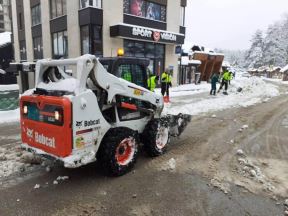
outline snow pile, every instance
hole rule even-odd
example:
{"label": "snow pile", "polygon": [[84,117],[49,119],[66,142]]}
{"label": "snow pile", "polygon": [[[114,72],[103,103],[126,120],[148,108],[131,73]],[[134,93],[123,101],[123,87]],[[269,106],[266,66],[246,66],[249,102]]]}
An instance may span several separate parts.
{"label": "snow pile", "polygon": [[[175,87],[171,88],[170,93],[170,97],[172,98],[174,97],[185,96],[197,94],[205,92],[210,91],[211,86],[210,84],[206,82],[202,82],[202,83],[198,85],[192,84],[188,84]],[[160,89],[156,89],[156,92],[160,94]]]}
{"label": "snow pile", "polygon": [[264,190],[269,191],[271,192],[275,190],[275,188],[272,184],[262,172],[260,168],[261,167],[256,166],[245,154],[243,150],[237,150],[236,156],[237,154],[238,158],[238,163],[239,165],[237,169],[237,172],[243,176],[243,177],[251,179],[254,181],[259,183],[262,184]]}
{"label": "snow pile", "polygon": [[9,43],[11,43],[11,32],[2,32],[4,33],[0,33],[0,46],[3,46]]}
{"label": "snow pile", "polygon": [[79,88],[79,80],[78,80],[74,78],[66,78],[68,79],[64,79],[57,82],[53,82],[45,83],[41,82],[41,83],[37,85],[37,88],[39,88],[47,90],[55,90],[64,91],[73,92],[77,89]]}
{"label": "snow pile", "polygon": [[[6,149],[0,147],[0,178],[5,177],[7,177],[14,173],[21,172],[25,172],[23,171],[30,169],[32,164],[33,165],[36,160],[34,155],[30,153],[24,153],[23,155],[23,151],[21,149],[17,148]],[[30,158],[30,160],[27,159]]]}
{"label": "snow pile", "polygon": [[13,84],[11,85],[0,85],[0,91],[14,91],[19,90],[19,86],[17,84]]}
{"label": "snow pile", "polygon": [[[172,104],[171,106],[167,106],[163,112],[171,114],[176,114],[180,113],[194,115],[214,111],[221,110],[234,107],[247,107],[264,101],[272,97],[278,96],[280,94],[277,86],[267,83],[260,78],[256,77],[246,78],[248,77],[236,77],[236,80],[233,80],[230,85],[228,91],[229,95],[225,96],[226,95],[218,94],[215,98],[214,96],[202,98],[193,101],[193,103],[186,103],[183,105]],[[239,87],[241,87],[243,91],[238,92]],[[209,93],[207,90],[207,96]],[[185,102],[185,100],[182,101]]]}
{"label": "snow pile", "polygon": [[168,170],[172,171],[176,169],[176,164],[177,166],[176,161],[174,158],[171,158],[169,161],[164,164],[163,163],[162,170],[164,171],[168,171]]}
{"label": "snow pile", "polygon": [[5,123],[18,122],[20,119],[20,109],[18,108],[19,109],[8,111],[1,111],[0,114],[0,124]]}
{"label": "snow pile", "polygon": [[268,81],[280,84],[286,84],[287,86],[288,82],[288,81],[284,81],[281,79],[276,79],[270,78],[262,77],[262,79]]}

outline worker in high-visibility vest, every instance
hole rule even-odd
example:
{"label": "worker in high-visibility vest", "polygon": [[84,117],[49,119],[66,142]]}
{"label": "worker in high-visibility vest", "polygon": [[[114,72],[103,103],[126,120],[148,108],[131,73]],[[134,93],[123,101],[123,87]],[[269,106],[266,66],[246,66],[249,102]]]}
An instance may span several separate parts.
{"label": "worker in high-visibility vest", "polygon": [[157,85],[159,78],[160,77],[152,74],[151,74],[147,81],[148,87],[149,90],[153,92],[154,92],[155,89]]}
{"label": "worker in high-visibility vest", "polygon": [[165,94],[165,92],[168,97],[169,97],[169,87],[172,87],[172,75],[171,77],[169,69],[167,69],[162,73],[161,80],[161,92],[164,97]]}
{"label": "worker in high-visibility vest", "polygon": [[228,86],[229,81],[232,80],[233,76],[231,72],[229,72],[227,68],[224,68],[223,70],[222,81],[219,89],[218,92],[219,93],[223,87],[224,85],[225,87],[225,89],[223,93],[226,94],[227,94]]}
{"label": "worker in high-visibility vest", "polygon": [[127,81],[132,82],[132,75],[130,71],[126,70],[124,70],[121,75],[121,78]]}

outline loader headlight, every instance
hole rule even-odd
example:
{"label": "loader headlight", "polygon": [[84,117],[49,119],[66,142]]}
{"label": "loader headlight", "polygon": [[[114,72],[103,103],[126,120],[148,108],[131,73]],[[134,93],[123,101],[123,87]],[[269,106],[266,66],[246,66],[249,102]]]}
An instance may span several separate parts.
{"label": "loader headlight", "polygon": [[28,108],[29,107],[25,106],[23,108],[23,113],[26,114],[28,113]]}
{"label": "loader headlight", "polygon": [[59,121],[60,119],[60,113],[57,111],[56,110],[54,114],[55,120]]}

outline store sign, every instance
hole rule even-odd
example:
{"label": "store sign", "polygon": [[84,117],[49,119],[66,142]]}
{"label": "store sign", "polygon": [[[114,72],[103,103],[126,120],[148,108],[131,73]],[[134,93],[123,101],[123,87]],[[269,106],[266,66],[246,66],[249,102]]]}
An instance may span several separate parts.
{"label": "store sign", "polygon": [[111,37],[117,37],[119,36],[125,38],[137,39],[141,40],[157,42],[162,43],[183,44],[184,42],[185,36],[183,35],[165,31],[157,30],[152,29],[138,26],[124,25],[117,25],[115,26],[111,26],[110,29],[110,33]]}
{"label": "store sign", "polygon": [[137,36],[145,37],[147,38],[151,38],[153,35],[153,39],[156,43],[157,42],[161,39],[161,40],[174,41],[176,42],[177,40],[177,36],[175,34],[164,32],[154,31],[147,29],[139,27],[133,27],[132,31],[132,35]]}

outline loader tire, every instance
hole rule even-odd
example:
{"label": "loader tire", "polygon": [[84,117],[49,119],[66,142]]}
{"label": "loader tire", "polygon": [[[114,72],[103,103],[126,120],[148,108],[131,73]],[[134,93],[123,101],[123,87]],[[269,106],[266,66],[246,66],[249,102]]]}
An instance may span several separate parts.
{"label": "loader tire", "polygon": [[159,156],[165,153],[167,149],[167,147],[170,141],[170,134],[168,124],[169,123],[159,119],[152,119],[146,126],[142,135],[142,141],[144,145],[144,148],[150,157],[155,157]]}
{"label": "loader tire", "polygon": [[104,137],[102,141],[101,145],[97,154],[97,158],[105,170],[106,170],[108,175],[113,176],[120,176],[125,174],[131,170],[136,162],[137,157],[138,153],[138,135],[133,130],[126,128],[123,127],[119,128],[110,129]]}

